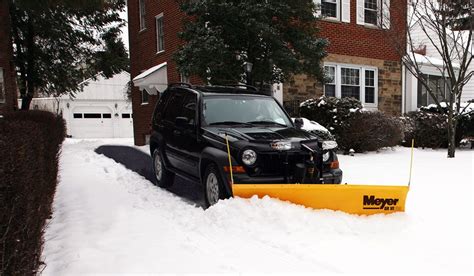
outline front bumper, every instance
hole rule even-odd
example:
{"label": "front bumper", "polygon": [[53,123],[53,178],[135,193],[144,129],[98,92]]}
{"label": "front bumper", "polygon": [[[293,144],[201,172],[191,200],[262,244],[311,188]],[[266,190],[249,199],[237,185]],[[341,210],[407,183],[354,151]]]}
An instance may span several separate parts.
{"label": "front bumper", "polygon": [[[233,174],[234,183],[243,184],[287,184],[285,183],[291,184],[295,184],[291,182],[285,182],[284,176],[250,176],[246,174]],[[342,181],[342,176],[343,174],[341,169],[333,169],[323,173],[323,184],[340,184]],[[229,177],[230,179],[230,174]]]}

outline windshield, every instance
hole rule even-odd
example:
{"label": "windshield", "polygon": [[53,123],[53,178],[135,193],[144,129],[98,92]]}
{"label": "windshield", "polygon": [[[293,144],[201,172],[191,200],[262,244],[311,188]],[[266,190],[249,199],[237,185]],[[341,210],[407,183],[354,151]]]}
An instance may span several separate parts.
{"label": "windshield", "polygon": [[285,113],[273,98],[236,96],[228,96],[226,97],[205,97],[203,105],[203,120],[205,124],[210,125],[224,124],[243,125],[267,125],[287,127],[293,126],[291,122]]}

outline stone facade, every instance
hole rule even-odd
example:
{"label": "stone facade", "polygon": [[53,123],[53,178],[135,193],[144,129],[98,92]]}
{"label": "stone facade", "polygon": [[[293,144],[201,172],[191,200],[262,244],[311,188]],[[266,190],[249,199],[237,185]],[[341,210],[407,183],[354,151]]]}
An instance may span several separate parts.
{"label": "stone facade", "polygon": [[[325,61],[328,62],[376,67],[378,68],[378,109],[388,114],[397,115],[401,114],[402,94],[402,76],[401,63],[397,61],[383,60],[370,58],[333,54],[329,54]],[[305,75],[296,75],[292,81],[284,85],[284,101],[303,101],[310,98],[316,98],[323,95],[323,85],[312,78]]]}

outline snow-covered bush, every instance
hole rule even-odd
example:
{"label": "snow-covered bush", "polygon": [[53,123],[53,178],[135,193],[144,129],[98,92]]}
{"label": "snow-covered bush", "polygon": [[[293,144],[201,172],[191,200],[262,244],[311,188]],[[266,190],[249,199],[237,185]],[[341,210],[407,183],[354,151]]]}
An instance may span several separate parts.
{"label": "snow-covered bush", "polygon": [[[425,107],[421,107],[419,111],[409,113],[402,118],[401,121],[404,127],[404,145],[409,146],[411,145],[411,139],[415,138],[415,145],[419,147],[440,148],[446,148],[448,145],[448,127],[447,123],[448,117],[446,104],[441,103],[442,109],[433,104]],[[474,136],[474,103],[462,103],[460,107],[463,115],[459,118],[456,130],[456,145],[458,146],[460,142],[463,138]]]}
{"label": "snow-covered bush", "polygon": [[328,129],[333,133],[336,134],[345,121],[350,118],[353,113],[358,112],[362,109],[362,104],[354,98],[339,98],[323,96],[317,99],[310,99],[305,101],[300,104],[300,112],[301,116],[317,122]]}
{"label": "snow-covered bush", "polygon": [[36,275],[41,264],[41,253],[43,242],[43,232],[46,221],[50,216],[54,194],[56,189],[58,170],[58,156],[62,142],[65,136],[65,124],[62,118],[49,112],[41,111],[25,111],[5,114],[4,118],[0,118],[0,257],[0,275]]}
{"label": "snow-covered bush", "polygon": [[448,134],[447,115],[422,111],[417,111],[413,112],[410,112],[404,116],[401,120],[403,127],[404,134],[403,145],[407,146],[411,146],[412,139],[415,139],[415,147],[442,148],[446,148],[448,144]]}
{"label": "snow-covered bush", "polygon": [[340,149],[347,151],[352,148],[358,152],[362,152],[376,150],[382,147],[394,146],[401,142],[402,135],[400,123],[394,118],[379,112],[369,112],[363,109],[361,102],[354,98],[344,98],[326,97],[324,96],[317,99],[310,99],[300,104],[300,112],[301,116],[316,121],[328,129],[335,137]]}
{"label": "snow-covered bush", "polygon": [[337,141],[340,148],[346,152],[353,148],[357,152],[374,151],[384,147],[391,147],[400,144],[403,132],[400,123],[397,118],[385,114],[381,112],[355,112],[344,124],[341,128],[342,134],[339,136]]}

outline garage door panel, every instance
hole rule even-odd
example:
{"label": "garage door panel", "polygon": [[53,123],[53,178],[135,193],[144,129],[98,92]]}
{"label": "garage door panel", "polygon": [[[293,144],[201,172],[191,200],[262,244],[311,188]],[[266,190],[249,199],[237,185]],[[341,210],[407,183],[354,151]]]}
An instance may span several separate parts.
{"label": "garage door panel", "polygon": [[111,110],[107,107],[103,106],[89,106],[87,107],[77,107],[73,110],[72,129],[72,136],[76,138],[101,138],[114,137],[114,132],[112,114]]}

